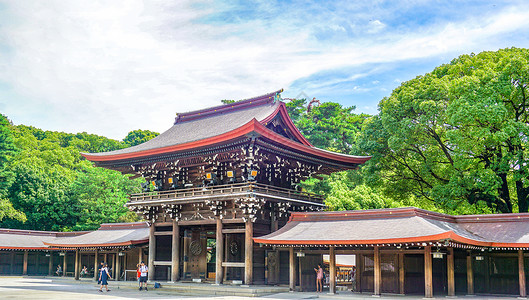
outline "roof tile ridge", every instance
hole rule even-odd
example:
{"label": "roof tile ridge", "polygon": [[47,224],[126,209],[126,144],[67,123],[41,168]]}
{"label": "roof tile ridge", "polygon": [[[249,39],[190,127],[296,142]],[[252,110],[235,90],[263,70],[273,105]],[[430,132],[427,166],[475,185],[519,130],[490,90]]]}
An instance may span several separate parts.
{"label": "roof tile ridge", "polygon": [[139,221],[141,222],[121,223],[103,223],[101,224],[99,229],[97,230],[107,230],[126,229],[147,228],[149,227],[149,226],[147,222],[143,222]]}
{"label": "roof tile ridge", "polygon": [[209,116],[220,113],[234,111],[252,106],[256,106],[268,103],[276,100],[276,96],[284,90],[280,88],[280,90],[262,95],[245,99],[239,100],[233,103],[210,107],[198,110],[181,113],[177,114],[174,124],[188,121]]}
{"label": "roof tile ridge", "polygon": [[51,231],[44,231],[32,230],[18,229],[0,228],[0,233],[9,234],[28,235],[50,236],[56,236],[56,235],[61,232]]}
{"label": "roof tile ridge", "polygon": [[291,221],[322,221],[366,219],[395,218],[416,216],[416,208],[412,207],[405,207],[401,208],[379,209],[360,210],[338,211],[312,212],[291,212]]}
{"label": "roof tile ridge", "polygon": [[529,219],[529,213],[507,213],[505,214],[491,214],[469,215],[461,215],[455,216],[457,223],[476,223],[499,222],[527,222]]}

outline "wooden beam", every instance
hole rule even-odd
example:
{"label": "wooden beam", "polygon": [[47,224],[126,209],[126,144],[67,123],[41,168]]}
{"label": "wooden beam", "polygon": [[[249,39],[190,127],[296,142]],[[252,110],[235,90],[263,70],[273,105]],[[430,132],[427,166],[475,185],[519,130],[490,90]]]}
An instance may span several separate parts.
{"label": "wooden beam", "polygon": [[80,259],[79,250],[78,248],[75,252],[75,256],[74,271],[74,278],[75,280],[79,280],[79,261]]}
{"label": "wooden beam", "polygon": [[153,224],[156,227],[161,227],[172,226],[173,224],[174,223],[170,221],[168,222],[157,222]]}
{"label": "wooden beam", "polygon": [[150,281],[154,280],[154,276],[155,272],[154,267],[155,269],[154,262],[155,261],[156,245],[155,228],[154,224],[151,224],[150,228],[149,241],[149,247],[148,268],[148,280]]}
{"label": "wooden beam", "polygon": [[329,249],[329,274],[330,278],[329,285],[329,293],[331,294],[335,294],[336,292],[336,260],[335,249],[332,245]]}
{"label": "wooden beam", "polygon": [[296,273],[295,264],[295,257],[294,248],[292,247],[290,248],[289,249],[289,287],[290,291],[295,291],[295,277]]}
{"label": "wooden beam", "polygon": [[448,247],[447,262],[447,283],[448,287],[447,288],[447,292],[448,296],[455,296],[455,289],[454,260],[454,249],[450,247],[449,249]]}
{"label": "wooden beam", "polygon": [[425,247],[424,256],[424,267],[425,289],[425,298],[433,298],[433,280],[432,261],[431,246],[427,246]]}
{"label": "wooden beam", "polygon": [[253,224],[249,219],[245,224],[245,230],[246,228],[245,237],[245,270],[244,272],[245,284],[248,285],[252,284],[253,270]]}
{"label": "wooden beam", "polygon": [[23,261],[23,275],[27,275],[28,263],[28,250],[24,250]]}
{"label": "wooden beam", "polygon": [[176,282],[179,278],[180,252],[179,254],[180,246],[180,228],[178,222],[175,220],[173,220],[172,225],[172,239],[171,256],[172,260],[171,269],[171,280],[172,282]]}
{"label": "wooden beam", "polygon": [[399,275],[399,294],[404,295],[405,293],[405,277],[404,258],[404,253],[398,253],[398,257]]}
{"label": "wooden beam", "polygon": [[374,246],[374,295],[378,295],[377,296],[381,294],[381,280],[382,282],[381,272],[380,253],[379,246]]}
{"label": "wooden beam", "polygon": [[236,228],[234,229],[224,229],[222,230],[222,234],[236,234],[245,233],[246,231],[246,229],[244,228]]}
{"label": "wooden beam", "polygon": [[474,295],[474,284],[473,279],[474,279],[473,275],[472,260],[472,256],[470,250],[467,255],[467,295]]}
{"label": "wooden beam", "polygon": [[245,266],[246,266],[244,262],[222,262],[222,267],[232,267],[245,268]]}
{"label": "wooden beam", "polygon": [[153,264],[155,266],[170,266],[172,265],[172,261],[154,261]]}
{"label": "wooden beam", "polygon": [[527,295],[526,290],[526,281],[524,267],[524,257],[523,250],[518,250],[518,263],[519,283],[519,287],[520,297],[524,297],[524,299]]}
{"label": "wooden beam", "polygon": [[[351,249],[346,250],[342,248],[342,249],[335,249],[335,255],[343,254],[347,255],[356,254],[364,254],[373,255],[373,249],[361,250]],[[407,249],[408,250],[385,250],[379,248],[380,254],[396,254],[400,253],[411,254],[423,254],[424,250],[415,249],[411,250]],[[307,249],[302,252],[309,254],[328,254],[328,250],[313,250]],[[287,250],[291,247],[276,247],[279,249]]]}
{"label": "wooden beam", "polygon": [[154,235],[157,236],[170,236],[172,235],[172,231],[158,231],[160,232],[155,232]]}
{"label": "wooden beam", "polygon": [[224,233],[223,227],[222,220],[219,216],[216,219],[216,252],[215,250],[216,256],[216,266],[215,283],[219,285],[223,283],[223,269],[222,265],[223,259],[224,246],[223,231]]}

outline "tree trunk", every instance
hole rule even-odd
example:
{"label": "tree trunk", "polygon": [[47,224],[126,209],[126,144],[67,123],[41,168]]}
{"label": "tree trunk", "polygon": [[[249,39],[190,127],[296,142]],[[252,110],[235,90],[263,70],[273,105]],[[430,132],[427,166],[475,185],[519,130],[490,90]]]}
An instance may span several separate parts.
{"label": "tree trunk", "polygon": [[512,213],[512,205],[510,195],[507,178],[507,174],[503,173],[499,174],[498,174],[501,179],[502,183],[501,187],[499,189],[499,198],[504,201],[504,204],[506,208],[508,213]]}
{"label": "tree trunk", "polygon": [[523,186],[523,182],[521,180],[517,180],[519,181],[516,181],[516,188],[518,200],[519,211],[520,213],[524,212],[528,212],[529,206],[529,187],[525,187]]}

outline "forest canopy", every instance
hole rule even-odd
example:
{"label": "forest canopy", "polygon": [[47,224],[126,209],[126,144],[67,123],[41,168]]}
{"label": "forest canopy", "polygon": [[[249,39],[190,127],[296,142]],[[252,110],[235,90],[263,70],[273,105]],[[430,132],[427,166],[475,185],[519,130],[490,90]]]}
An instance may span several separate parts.
{"label": "forest canopy", "polygon": [[[529,49],[510,48],[497,51],[463,55],[425,74],[403,83],[379,103],[379,113],[374,116],[355,113],[355,107],[346,107],[334,102],[319,103],[305,99],[292,99],[286,102],[287,109],[294,123],[315,147],[352,155],[371,155],[372,159],[358,170],[339,172],[319,178],[312,178],[301,183],[303,189],[325,195],[328,210],[366,209],[411,206],[447,213],[460,214],[529,212],[529,168],[528,163],[529,115]],[[101,152],[115,150],[140,144],[159,134],[146,130],[133,130],[121,141],[86,133],[73,134],[43,130],[29,126],[11,124],[6,116],[0,115],[0,227],[60,231],[97,229],[102,222],[124,222],[138,220],[136,215],[124,207],[130,193],[139,192],[142,179],[133,179],[116,171],[95,167],[81,156],[80,152]]]}

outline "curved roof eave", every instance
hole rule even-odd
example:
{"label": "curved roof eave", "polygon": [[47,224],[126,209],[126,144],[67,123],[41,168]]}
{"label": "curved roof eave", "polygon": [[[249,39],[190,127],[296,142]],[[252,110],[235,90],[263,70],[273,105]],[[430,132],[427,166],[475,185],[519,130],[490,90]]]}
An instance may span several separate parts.
{"label": "curved roof eave", "polygon": [[[371,158],[370,156],[355,156],[337,153],[321,149],[308,145],[299,143],[282,136],[267,128],[254,118],[249,122],[238,128],[229,132],[212,137],[196,141],[161,148],[153,149],[130,153],[101,156],[84,153],[81,154],[87,159],[96,162],[106,162],[151,156],[155,155],[178,152],[220,143],[242,137],[250,133],[254,132],[271,140],[276,141],[290,148],[309,154],[325,158],[342,162],[360,164],[365,162]],[[278,109],[278,113],[281,113],[281,109]]]}
{"label": "curved roof eave", "polygon": [[126,246],[140,244],[146,243],[150,240],[148,239],[144,239],[140,240],[134,240],[122,242],[114,243],[102,243],[96,244],[98,243],[90,244],[58,244],[56,243],[42,242],[46,245],[51,247],[72,248],[80,248],[101,247],[107,247]]}
{"label": "curved roof eave", "polygon": [[352,240],[278,240],[262,238],[254,238],[254,242],[258,243],[274,245],[355,245],[378,244],[408,243],[429,242],[443,240],[451,240],[451,241],[479,246],[490,247],[494,243],[475,240],[463,237],[451,231],[439,234],[411,237],[400,238],[378,239]]}

